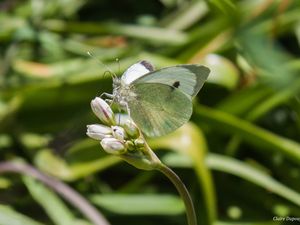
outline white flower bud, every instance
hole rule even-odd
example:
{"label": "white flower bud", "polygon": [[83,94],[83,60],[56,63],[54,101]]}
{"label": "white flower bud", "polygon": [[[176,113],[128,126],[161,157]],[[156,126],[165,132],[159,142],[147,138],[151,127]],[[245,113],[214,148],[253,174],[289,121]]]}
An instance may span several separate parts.
{"label": "white flower bud", "polygon": [[91,106],[92,110],[94,113],[104,124],[109,125],[114,125],[115,123],[115,119],[114,114],[112,110],[108,104],[102,99],[99,97],[97,97],[91,101]]}
{"label": "white flower bud", "polygon": [[135,146],[133,142],[129,140],[126,141],[126,145],[128,149],[129,150],[135,150]]}
{"label": "white flower bud", "polygon": [[126,150],[125,144],[121,141],[115,138],[104,138],[100,143],[102,147],[107,153],[119,155],[125,153],[127,149]]}
{"label": "white flower bud", "polygon": [[97,124],[93,124],[91,125],[87,125],[87,130],[86,134],[90,137],[97,140],[101,140],[108,137],[112,137],[112,132],[111,128],[104,125]]}
{"label": "white flower bud", "polygon": [[119,126],[113,126],[111,127],[113,135],[116,139],[123,141],[125,138],[125,132],[123,128]]}
{"label": "white flower bud", "polygon": [[137,127],[133,121],[128,119],[125,123],[124,126],[124,128],[127,134],[131,137],[135,138],[139,136],[139,131]]}
{"label": "white flower bud", "polygon": [[143,138],[139,138],[134,141],[135,147],[136,145],[139,149],[139,147],[144,147],[145,142]]}

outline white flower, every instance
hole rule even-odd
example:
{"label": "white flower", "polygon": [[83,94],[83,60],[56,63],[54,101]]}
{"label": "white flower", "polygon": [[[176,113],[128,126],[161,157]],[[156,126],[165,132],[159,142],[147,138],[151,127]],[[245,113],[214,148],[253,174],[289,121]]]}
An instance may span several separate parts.
{"label": "white flower", "polygon": [[124,143],[121,141],[115,138],[104,138],[100,143],[102,147],[107,153],[119,155],[125,153],[127,149]]}
{"label": "white flower", "polygon": [[111,127],[113,135],[116,139],[123,141],[124,140],[126,135],[124,129],[122,127],[118,126],[113,126]]}
{"label": "white flower", "polygon": [[91,125],[87,125],[87,130],[86,134],[90,137],[97,140],[101,140],[105,138],[112,137],[112,132],[111,128],[104,125],[97,124],[93,124]]}
{"label": "white flower", "polygon": [[104,124],[109,125],[115,125],[115,119],[114,114],[112,110],[108,104],[102,99],[99,97],[97,97],[91,101],[91,106],[92,110],[94,113]]}
{"label": "white flower", "polygon": [[130,137],[135,138],[139,136],[139,131],[137,127],[133,121],[129,119],[125,122],[124,127],[124,128],[126,132]]}
{"label": "white flower", "polygon": [[143,147],[145,143],[144,139],[142,138],[138,138],[134,140],[134,142],[135,146],[139,147]]}

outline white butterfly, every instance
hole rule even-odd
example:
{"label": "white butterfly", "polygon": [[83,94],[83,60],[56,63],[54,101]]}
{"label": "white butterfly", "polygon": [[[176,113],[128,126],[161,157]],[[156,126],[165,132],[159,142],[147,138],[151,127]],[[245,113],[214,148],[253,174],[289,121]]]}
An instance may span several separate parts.
{"label": "white butterfly", "polygon": [[161,136],[169,133],[177,129],[189,120],[192,114],[192,99],[199,91],[203,85],[209,74],[210,70],[206,67],[194,64],[179,65],[163,68],[155,71],[152,65],[146,61],[141,61],[128,68],[120,78],[115,77],[113,80],[113,95],[105,94],[112,98],[120,107],[125,108],[132,119],[137,124],[144,134],[150,137]]}

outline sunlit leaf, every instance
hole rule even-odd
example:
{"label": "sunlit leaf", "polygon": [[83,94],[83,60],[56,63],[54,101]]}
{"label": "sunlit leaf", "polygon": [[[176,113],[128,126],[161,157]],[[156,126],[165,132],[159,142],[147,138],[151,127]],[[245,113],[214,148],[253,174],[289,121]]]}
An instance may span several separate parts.
{"label": "sunlit leaf", "polygon": [[7,225],[42,225],[42,223],[36,221],[16,211],[10,207],[9,206],[1,205],[0,206],[0,224]]}
{"label": "sunlit leaf", "polygon": [[30,193],[33,197],[43,208],[47,214],[56,225],[69,225],[74,224],[75,218],[72,214],[71,212],[63,202],[57,195],[47,188],[42,184],[41,184],[29,177],[24,177],[23,180],[27,187]]}
{"label": "sunlit leaf", "polygon": [[95,195],[91,196],[91,201],[103,208],[115,213],[121,214],[134,215],[176,215],[184,213],[184,207],[183,203],[179,197],[174,196],[170,195],[154,194],[104,194],[100,195]]}

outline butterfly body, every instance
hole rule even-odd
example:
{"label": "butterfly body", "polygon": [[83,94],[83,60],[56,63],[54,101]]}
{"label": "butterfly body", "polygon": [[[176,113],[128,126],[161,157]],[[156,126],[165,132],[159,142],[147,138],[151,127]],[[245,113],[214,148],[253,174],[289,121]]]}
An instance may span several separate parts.
{"label": "butterfly body", "polygon": [[136,95],[130,85],[125,84],[122,80],[118,78],[114,78],[113,85],[113,98],[116,103],[123,109],[126,109],[127,111],[127,102],[132,101],[134,101],[136,97]]}
{"label": "butterfly body", "polygon": [[200,90],[209,73],[209,69],[203,66],[195,65],[181,65],[169,67],[154,71],[153,65],[146,61],[141,61],[128,68],[124,73],[121,78],[114,78],[113,83],[113,92],[112,96],[114,101],[123,109],[125,109],[133,120],[147,136],[154,137],[167,134],[177,129],[190,119],[192,112],[192,99]]}

